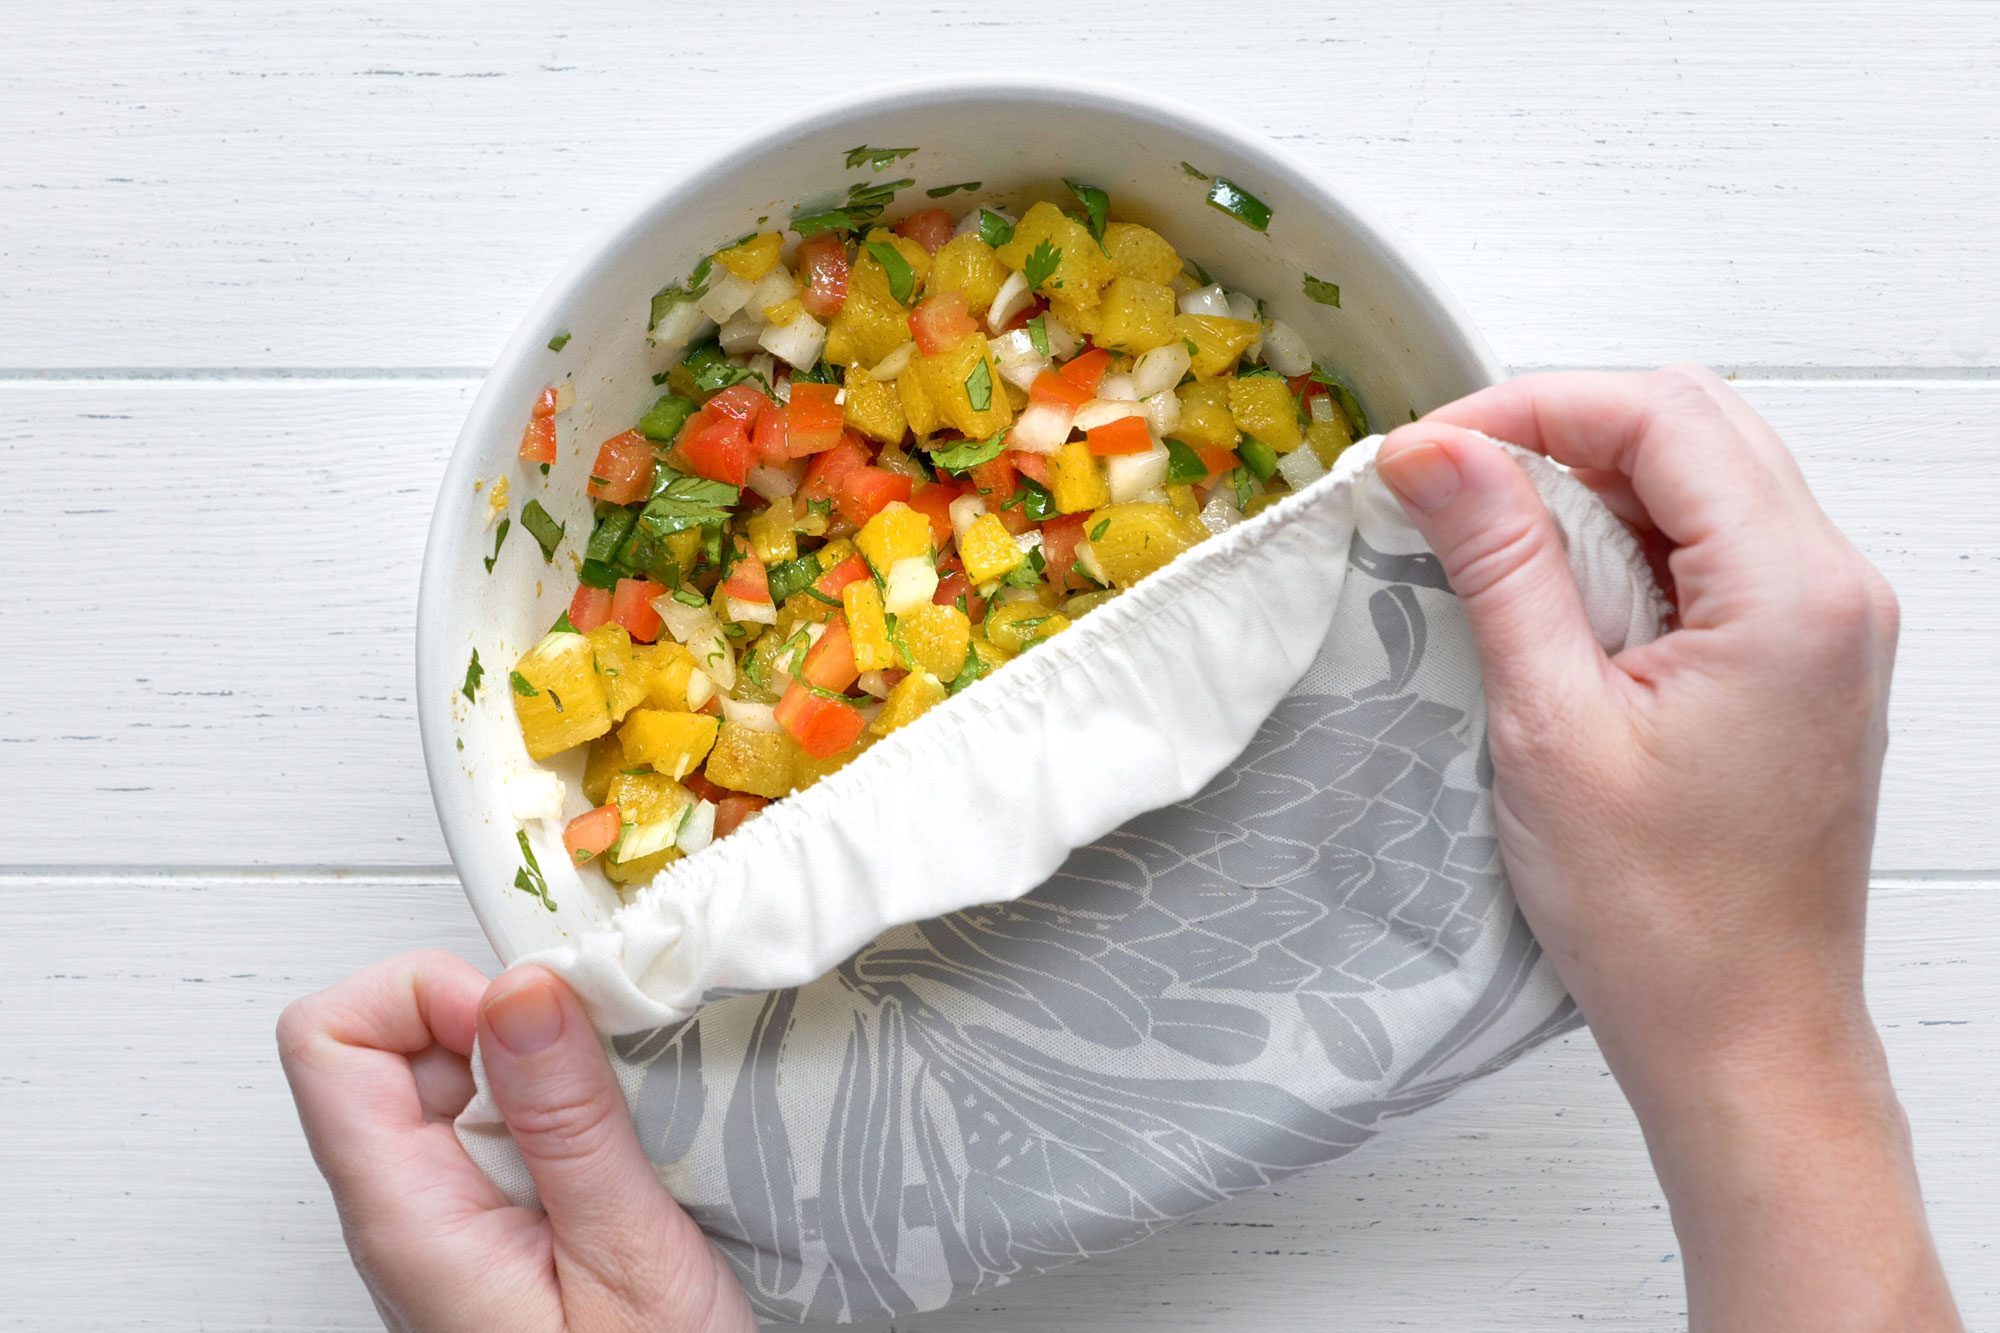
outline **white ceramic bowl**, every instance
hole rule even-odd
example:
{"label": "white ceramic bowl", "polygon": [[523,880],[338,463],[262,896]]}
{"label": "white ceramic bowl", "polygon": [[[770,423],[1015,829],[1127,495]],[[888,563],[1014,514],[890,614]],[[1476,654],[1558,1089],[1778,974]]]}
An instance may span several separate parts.
{"label": "white ceramic bowl", "polygon": [[[820,109],[769,129],[661,188],[556,278],[507,345],[473,405],[445,475],[426,548],[416,633],[419,714],[428,775],[448,847],[479,920],[504,962],[594,926],[618,907],[617,893],[596,874],[579,875],[563,857],[557,824],[527,828],[558,910],[514,886],[522,860],[505,790],[508,777],[529,767],[509,698],[507,670],[567,606],[591,513],[583,485],[598,442],[627,428],[659,392],[650,378],[673,358],[646,342],[650,295],[685,276],[703,255],[762,225],[782,226],[797,205],[836,202],[856,180],[914,179],[885,216],[927,205],[926,188],[975,179],[983,188],[944,200],[955,213],[977,200],[1066,199],[1065,176],[1106,188],[1117,216],[1150,224],[1229,287],[1261,296],[1305,337],[1316,359],[1346,375],[1380,430],[1497,379],[1498,366],[1465,315],[1420,263],[1334,184],[1259,137],[1192,109],[1133,92],[1047,83],[955,81],[903,87]],[[514,457],[535,396],[567,376],[576,388],[575,406],[560,418],[560,456],[546,479]],[[1207,182],[1185,172],[1183,163],[1230,178],[1271,206],[1269,231],[1259,233],[1206,203]],[[517,520],[531,496],[569,527],[552,566]],[[507,476],[516,526],[490,573],[489,487]],[[860,144],[920,149],[884,172],[845,168],[846,151]],[[580,750],[556,764],[567,785],[568,815],[582,812]],[[1339,284],[1342,305],[1330,309],[1303,296],[1303,272]],[[475,703],[460,693],[474,648],[486,673]],[[573,336],[559,353],[547,345],[562,330]]]}

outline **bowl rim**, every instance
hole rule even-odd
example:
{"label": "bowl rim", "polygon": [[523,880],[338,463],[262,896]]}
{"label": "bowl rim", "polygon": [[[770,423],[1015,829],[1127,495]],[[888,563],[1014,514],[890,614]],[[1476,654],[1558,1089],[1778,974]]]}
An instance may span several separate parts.
{"label": "bowl rim", "polygon": [[828,122],[936,105],[991,100],[1055,103],[1076,111],[1124,114],[1171,123],[1196,137],[1211,139],[1234,160],[1269,175],[1283,175],[1318,208],[1369,240],[1430,304],[1422,323],[1451,330],[1488,384],[1500,380],[1504,370],[1469,313],[1424,259],[1399,234],[1312,164],[1261,132],[1188,103],[1133,86],[1056,77],[946,76],[903,81],[812,103],[732,141],[661,181],[593,235],[548,281],[486,371],[456,437],[434,500],[419,576],[414,664],[419,736],[434,812],[462,891],[503,966],[523,952],[488,895],[473,892],[467,881],[467,821],[445,813],[462,802],[448,770],[456,760],[445,644],[435,612],[448,592],[448,550],[463,531],[476,498],[471,485],[480,474],[475,443],[492,435],[519,405],[507,384],[542,343],[551,319],[597,271],[684,205],[706,176],[748,155],[763,155]]}

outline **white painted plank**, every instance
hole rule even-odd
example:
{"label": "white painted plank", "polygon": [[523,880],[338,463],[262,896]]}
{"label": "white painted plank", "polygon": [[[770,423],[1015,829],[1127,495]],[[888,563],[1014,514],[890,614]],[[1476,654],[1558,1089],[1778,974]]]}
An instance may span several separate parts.
{"label": "white painted plank", "polygon": [[[131,5],[75,0],[58,23],[11,22],[0,119],[0,347],[12,367],[483,366],[558,266],[646,190],[747,131],[860,82],[957,71],[1115,77],[1165,90],[1269,132],[1356,190],[1435,262],[1511,363],[1652,363],[1689,355],[1729,364],[1989,367],[2000,364],[2000,260],[1981,222],[2000,214],[2000,10],[1982,0],[1805,0],[1692,9],[1544,0],[1332,7],[1277,0],[1244,17],[1188,0],[1152,5],[1143,24],[1124,11],[1028,0],[958,23],[944,10],[870,0],[831,13],[807,0],[732,7],[728,20],[693,21],[678,7],[618,4],[591,11],[461,0],[406,7],[343,3],[243,12],[220,4]],[[798,77],[783,52],[811,50],[813,70],[847,73],[846,84]]]}
{"label": "white painted plank", "polygon": [[[295,1126],[269,1031],[283,1002],[396,950],[438,944],[491,964],[453,882],[422,877],[8,878],[0,881],[0,932],[18,963],[0,973],[0,1064],[10,1127],[7,1219],[0,1223],[0,1281],[10,1316],[47,1331],[140,1326],[211,1329],[380,1327],[341,1250],[336,1220]],[[952,1312],[897,1323],[898,1329],[1087,1328],[1103,1333],[1173,1329],[1322,1327],[1330,1307],[1344,1329],[1543,1329],[1578,1319],[1588,1328],[1667,1330],[1685,1326],[1677,1252],[1635,1127],[1585,1035],[1543,1050],[1341,1163],[1220,1209],[1124,1254],[1042,1278]],[[1922,882],[1877,888],[1869,991],[1913,1122],[1934,1227],[1971,1327],[2000,1327],[2000,1149],[1989,1114],[2000,1093],[2000,903],[1989,883]]]}
{"label": "white painted plank", "polygon": [[[458,382],[195,382],[18,384],[0,418],[9,485],[0,489],[0,530],[22,535],[0,593],[0,619],[35,629],[18,637],[0,677],[0,752],[9,770],[38,776],[0,807],[0,856],[10,865],[444,865],[416,742],[410,654],[419,558],[436,482],[472,386]],[[2000,629],[1991,613],[2000,569],[2000,475],[1986,423],[2000,417],[2000,385],[1921,382],[1744,385],[1799,448],[1825,503],[1902,590],[1907,618],[1877,864],[1882,872],[2000,867],[2000,831],[1984,809],[2000,771],[2000,750],[1974,740],[2000,725]],[[102,577],[94,559],[116,551],[115,577]]]}

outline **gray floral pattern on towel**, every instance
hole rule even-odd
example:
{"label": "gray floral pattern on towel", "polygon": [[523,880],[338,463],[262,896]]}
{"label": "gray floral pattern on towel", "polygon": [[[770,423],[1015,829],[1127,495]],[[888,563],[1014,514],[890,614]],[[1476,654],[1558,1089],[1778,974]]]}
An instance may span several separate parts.
{"label": "gray floral pattern on towel", "polygon": [[[762,1318],[794,1322],[880,1319],[924,1309],[1137,1241],[1216,1202],[1350,1152],[1388,1120],[1433,1102],[1575,1021],[1503,886],[1474,683],[1427,667],[1437,638],[1466,633],[1432,557],[1384,555],[1357,539],[1328,651],[1266,722],[1241,758],[1191,801],[1144,815],[1072,857],[1036,894],[887,932],[827,977],[795,991],[722,999],[685,1024],[613,1043],[618,1057],[645,1067],[637,1107],[641,1137],[660,1172],[734,1264]],[[1445,661],[1470,660],[1459,641]]]}

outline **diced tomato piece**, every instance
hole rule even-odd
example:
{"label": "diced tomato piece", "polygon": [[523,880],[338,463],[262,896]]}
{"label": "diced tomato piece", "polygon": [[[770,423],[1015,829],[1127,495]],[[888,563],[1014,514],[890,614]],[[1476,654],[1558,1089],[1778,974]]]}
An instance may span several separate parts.
{"label": "diced tomato piece", "polygon": [[712,412],[738,420],[748,425],[754,424],[772,402],[758,387],[748,383],[740,383],[726,388],[709,399],[705,406]]}
{"label": "diced tomato piece", "polygon": [[823,633],[806,655],[800,669],[800,676],[807,684],[835,691],[844,691],[856,681],[859,672],[854,659],[851,638],[843,615],[836,614],[826,625]]}
{"label": "diced tomato piece", "polygon": [[817,320],[826,321],[838,313],[846,300],[849,265],[845,244],[837,235],[823,234],[802,241],[797,253],[797,262],[803,285],[799,298],[805,310]]}
{"label": "diced tomato piece", "polygon": [[1025,327],[1031,320],[1047,311],[1048,303],[1040,297],[1036,297],[1031,300],[1006,321],[1003,331],[1012,331]]}
{"label": "diced tomato piece", "polygon": [[744,422],[705,407],[682,433],[676,448],[688,471],[702,477],[739,487],[744,484],[756,455]]}
{"label": "diced tomato piece", "polygon": [[858,528],[890,503],[897,501],[909,502],[913,493],[913,483],[911,478],[877,467],[864,465],[851,470],[840,480],[840,493],[836,501],[841,516]]}
{"label": "diced tomato piece", "polygon": [[956,605],[962,596],[965,600],[964,610],[974,624],[982,623],[985,611],[985,599],[980,596],[964,572],[962,564],[956,556],[946,556],[938,562],[940,581],[933,598],[934,603],[940,605]]}
{"label": "diced tomato piece", "polygon": [[532,416],[536,418],[552,417],[557,413],[558,391],[554,385],[545,388],[539,396],[532,410]]}
{"label": "diced tomato piece", "polygon": [[831,449],[839,443],[844,425],[844,410],[837,400],[840,390],[837,385],[816,383],[794,383],[786,412],[788,436],[787,447],[792,457],[801,457]]}
{"label": "diced tomato piece", "polygon": [[933,296],[921,302],[909,313],[908,324],[919,351],[923,356],[936,356],[955,347],[978,330],[977,321],[971,316],[964,291],[953,290]]}
{"label": "diced tomato piece", "polygon": [[867,464],[870,456],[869,451],[857,441],[841,441],[838,446],[817,454],[810,465],[797,494],[803,502],[834,499],[839,493],[841,482],[850,471]]}
{"label": "diced tomato piece", "polygon": [[705,769],[698,769],[680,781],[698,798],[718,803],[736,792],[715,783],[706,776]]}
{"label": "diced tomato piece", "polygon": [[1073,412],[1094,398],[1093,387],[1086,387],[1070,380],[1063,374],[1044,372],[1032,383],[1030,390],[1030,403],[1052,401]]}
{"label": "diced tomato piece", "polygon": [[918,242],[929,253],[934,255],[951,239],[955,226],[952,216],[942,208],[929,208],[912,214],[898,223],[894,229],[896,233]]}
{"label": "diced tomato piece", "polygon": [[649,579],[639,578],[625,578],[618,581],[613,596],[611,619],[625,628],[635,641],[654,642],[662,627],[662,620],[651,605],[652,600],[668,592],[664,586]]}
{"label": "diced tomato piece", "polygon": [[730,574],[721,587],[724,597],[753,602],[768,603],[772,601],[766,568],[754,553],[744,549],[730,567]]}
{"label": "diced tomato piece", "polygon": [[1081,353],[1058,369],[1062,378],[1094,395],[1106,375],[1110,362],[1110,354],[1103,349],[1093,347]]}
{"label": "diced tomato piece", "polygon": [[1047,455],[1015,450],[1010,450],[1004,456],[1010,461],[1020,474],[1034,480],[1037,484],[1047,487],[1050,483],[1050,469]]}
{"label": "diced tomato piece", "polygon": [[837,600],[845,587],[860,580],[871,578],[871,574],[864,558],[857,552],[820,576],[813,585],[815,591]]}
{"label": "diced tomato piece", "polygon": [[636,431],[627,431],[606,441],[601,445],[592,469],[587,487],[588,494],[594,498],[621,505],[633,503],[647,495],[654,473],[656,455],[652,442]]}
{"label": "diced tomato piece", "polygon": [[949,482],[939,481],[924,484],[916,488],[908,502],[911,508],[926,516],[931,523],[933,549],[942,549],[954,533],[949,513],[949,505],[962,494],[959,487]]}
{"label": "diced tomato piece", "polygon": [[608,850],[617,840],[621,832],[621,815],[615,805],[607,804],[578,816],[566,825],[562,840],[574,863],[579,865]]}
{"label": "diced tomato piece", "polygon": [[766,798],[740,793],[733,793],[717,801],[717,811],[713,837],[719,838],[729,835],[738,829],[752,817],[762,811],[769,803]]}
{"label": "diced tomato piece", "polygon": [[556,424],[552,416],[537,415],[533,416],[524,431],[518,454],[521,460],[533,463],[550,464],[555,460],[557,451],[557,437]]}
{"label": "diced tomato piece", "polygon": [[579,585],[574,595],[568,612],[571,623],[578,632],[587,633],[611,620],[613,597],[612,590],[583,585]]}
{"label": "diced tomato piece", "polygon": [[1220,446],[1211,444],[1194,443],[1190,446],[1208,469],[1208,474],[1211,478],[1231,470],[1240,465],[1240,459],[1234,451]]}
{"label": "diced tomato piece", "polygon": [[1034,524],[1020,504],[1009,505],[1019,490],[1013,458],[1017,456],[1014,451],[1007,451],[986,463],[975,466],[969,473],[973,488],[985,502],[989,511],[995,514],[1010,533],[1019,536]]}
{"label": "diced tomato piece", "polygon": [[1058,589],[1067,588],[1071,583],[1077,548],[1083,539],[1087,514],[1078,513],[1051,518],[1042,525],[1043,540],[1042,547],[1046,563],[1047,575]]}
{"label": "diced tomato piece", "polygon": [[1102,456],[1146,453],[1153,449],[1154,445],[1144,417],[1127,416],[1106,423],[1086,431],[1086,438],[1091,453]]}
{"label": "diced tomato piece", "polygon": [[782,468],[788,464],[791,458],[788,445],[788,419],[786,411],[774,408],[764,411],[757,418],[752,437],[753,449],[759,462],[764,466]]}
{"label": "diced tomato piece", "polygon": [[828,758],[848,748],[857,740],[866,722],[858,710],[850,704],[820,695],[795,681],[773,711],[780,725],[807,754],[815,758]]}

